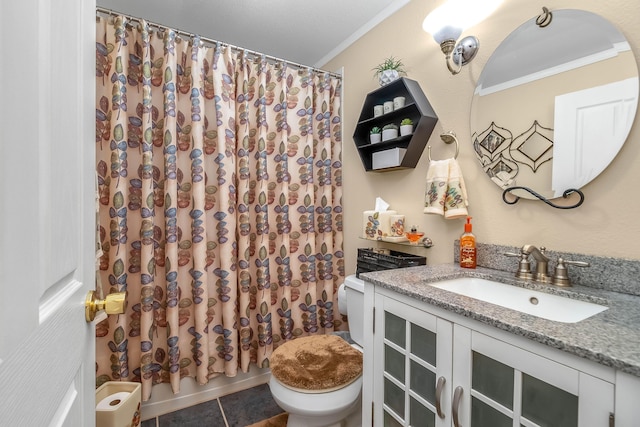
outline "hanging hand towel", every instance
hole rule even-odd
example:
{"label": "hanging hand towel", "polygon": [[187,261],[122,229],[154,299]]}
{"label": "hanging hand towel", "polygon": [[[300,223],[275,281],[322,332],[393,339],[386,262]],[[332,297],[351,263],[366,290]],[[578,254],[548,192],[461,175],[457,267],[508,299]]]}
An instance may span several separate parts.
{"label": "hanging hand towel", "polygon": [[447,160],[430,161],[427,176],[427,183],[424,213],[437,214],[442,215],[448,219],[453,219],[461,217],[466,217],[468,214],[466,207],[468,204],[466,191],[461,170],[457,160],[452,158]]}
{"label": "hanging hand towel", "polygon": [[468,207],[468,202],[466,190],[461,169],[456,159],[449,159],[449,172],[447,184],[447,195],[444,207],[444,217],[447,219],[463,218],[468,216],[467,205]]}
{"label": "hanging hand towel", "polygon": [[445,160],[431,160],[427,171],[425,203],[424,213],[444,215],[445,203],[447,196],[447,185],[449,173],[449,164],[451,159]]}

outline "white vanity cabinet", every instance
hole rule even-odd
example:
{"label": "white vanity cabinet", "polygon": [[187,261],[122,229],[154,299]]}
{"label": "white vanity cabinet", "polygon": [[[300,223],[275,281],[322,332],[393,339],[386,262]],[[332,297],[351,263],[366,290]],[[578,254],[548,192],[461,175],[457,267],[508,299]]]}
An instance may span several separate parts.
{"label": "white vanity cabinet", "polygon": [[402,303],[395,299],[376,293],[375,298],[375,329],[372,355],[374,360],[373,391],[373,415],[376,426],[442,426],[451,425],[451,388],[453,369],[452,351],[453,347],[453,323]]}
{"label": "white vanity cabinet", "polygon": [[[373,339],[369,340],[370,348],[365,348],[365,361],[364,407],[372,406],[371,412],[363,409],[364,425],[384,426],[529,427],[539,426],[566,427],[613,426],[616,374],[615,370],[546,346],[386,289],[369,286],[367,302],[375,306]],[[628,415],[628,422],[616,422],[617,426],[631,426],[639,422],[633,409]],[[626,377],[631,393],[637,385],[635,377]],[[636,387],[635,397],[628,400],[639,400]]]}
{"label": "white vanity cabinet", "polygon": [[468,397],[452,404],[452,411],[457,407],[459,411],[459,425],[472,426],[510,427],[561,426],[572,427],[585,426],[609,426],[614,409],[614,379],[612,370],[595,369],[593,373],[579,370],[571,364],[566,364],[468,328],[456,325],[454,329],[455,343],[453,356],[455,369],[453,377],[454,395],[460,392]]}

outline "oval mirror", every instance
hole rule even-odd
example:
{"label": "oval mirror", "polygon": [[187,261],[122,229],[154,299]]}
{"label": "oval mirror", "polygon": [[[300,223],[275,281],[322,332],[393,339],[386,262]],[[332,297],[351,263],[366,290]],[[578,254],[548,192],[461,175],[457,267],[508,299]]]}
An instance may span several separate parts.
{"label": "oval mirror", "polygon": [[[550,16],[534,18],[526,22],[509,35],[494,52],[481,73],[472,101],[470,121],[474,150],[488,176],[503,189],[524,185],[548,199],[560,197],[565,190],[581,188],[601,173],[611,162],[626,140],[636,113],[638,102],[638,70],[634,56],[626,39],[611,23],[596,14],[579,10],[553,10]],[[523,190],[513,190],[512,195],[531,199],[536,197]]]}

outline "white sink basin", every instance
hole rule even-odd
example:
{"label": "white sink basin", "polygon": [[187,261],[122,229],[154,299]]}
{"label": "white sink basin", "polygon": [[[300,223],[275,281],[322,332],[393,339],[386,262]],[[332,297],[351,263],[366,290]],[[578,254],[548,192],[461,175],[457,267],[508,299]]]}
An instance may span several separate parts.
{"label": "white sink basin", "polygon": [[598,304],[545,293],[514,286],[479,278],[461,278],[431,283],[428,285],[472,298],[553,321],[568,323],[576,323],[608,309],[608,307]]}

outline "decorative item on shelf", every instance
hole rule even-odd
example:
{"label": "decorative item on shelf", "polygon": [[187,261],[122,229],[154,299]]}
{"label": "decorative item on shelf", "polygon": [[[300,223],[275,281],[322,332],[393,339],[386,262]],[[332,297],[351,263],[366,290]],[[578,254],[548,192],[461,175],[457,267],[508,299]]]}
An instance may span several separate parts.
{"label": "decorative item on shelf", "polygon": [[370,133],[370,143],[373,144],[381,142],[381,130],[378,126],[371,128]]}
{"label": "decorative item on shelf", "polygon": [[[376,240],[391,243],[395,243],[399,244],[406,243],[408,240],[405,234],[404,227],[405,219],[405,215],[394,214],[389,216],[388,220],[389,226],[389,234],[383,231],[377,236]],[[383,218],[379,217],[381,221],[388,221]]]}
{"label": "decorative item on shelf", "polygon": [[385,101],[383,105],[383,110],[384,114],[386,114],[391,112],[394,110],[394,106],[393,101]]}
{"label": "decorative item on shelf", "polygon": [[478,50],[479,42],[475,36],[467,36],[457,43],[457,40],[465,29],[475,25],[490,15],[504,0],[486,0],[481,2],[476,0],[450,0],[433,10],[423,21],[423,30],[433,35],[434,39],[440,46],[446,57],[446,64],[451,74],[456,75],[461,71],[462,66],[470,62],[475,56]]}
{"label": "decorative item on shelf", "polygon": [[374,75],[379,79],[380,86],[383,86],[397,79],[401,76],[406,74],[402,61],[390,56],[371,70],[375,71]]}
{"label": "decorative item on shelf", "polygon": [[418,243],[425,233],[423,232],[417,231],[417,227],[416,226],[412,226],[410,231],[406,232],[406,236],[409,240],[412,245],[418,245]]}
{"label": "decorative item on shelf", "polygon": [[384,114],[384,105],[380,104],[374,106],[374,118],[377,117],[378,117]]}
{"label": "decorative item on shelf", "polygon": [[388,124],[383,127],[382,132],[382,141],[385,141],[397,138],[398,136],[398,126],[394,124]]}
{"label": "decorative item on shelf", "polygon": [[389,204],[379,197],[376,197],[374,210],[368,210],[363,212],[363,230],[362,237],[366,239],[375,240],[380,240],[384,237],[391,236],[391,217],[398,214],[395,210],[389,210]]}
{"label": "decorative item on shelf", "polygon": [[406,118],[401,121],[400,128],[400,134],[401,136],[410,135],[413,131],[413,122],[410,118]]}
{"label": "decorative item on shelf", "polygon": [[394,110],[397,110],[404,107],[405,105],[405,97],[403,96],[398,96],[393,99],[393,106]]}
{"label": "decorative item on shelf", "polygon": [[404,148],[399,147],[396,147],[385,150],[379,151],[372,153],[372,166],[373,170],[390,168],[396,167],[401,165],[407,150]]}
{"label": "decorative item on shelf", "polygon": [[390,217],[391,237],[404,237],[405,234],[404,229],[405,215],[394,215]]}

